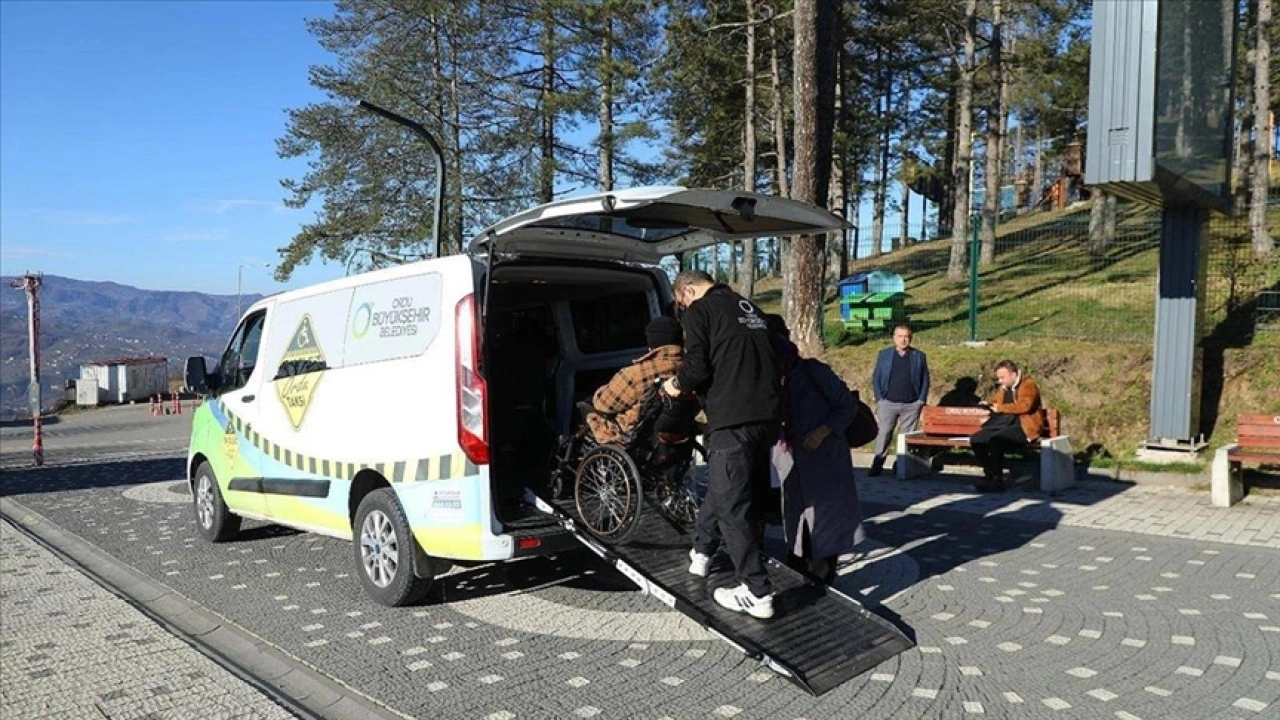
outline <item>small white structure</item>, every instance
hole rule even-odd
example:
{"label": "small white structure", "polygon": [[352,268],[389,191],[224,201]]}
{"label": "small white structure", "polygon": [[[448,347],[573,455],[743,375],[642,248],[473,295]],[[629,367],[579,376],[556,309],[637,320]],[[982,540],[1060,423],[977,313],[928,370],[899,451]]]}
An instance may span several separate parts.
{"label": "small white structure", "polygon": [[[126,358],[81,364],[80,380],[95,380],[97,384],[97,399],[99,404],[121,404],[149,399],[152,395],[167,393],[169,372],[167,358],[160,356],[141,358]],[[78,397],[78,402],[84,402]]]}
{"label": "small white structure", "polygon": [[99,405],[99,387],[96,379],[90,378],[80,378],[75,381],[75,400],[77,405],[90,407]]}

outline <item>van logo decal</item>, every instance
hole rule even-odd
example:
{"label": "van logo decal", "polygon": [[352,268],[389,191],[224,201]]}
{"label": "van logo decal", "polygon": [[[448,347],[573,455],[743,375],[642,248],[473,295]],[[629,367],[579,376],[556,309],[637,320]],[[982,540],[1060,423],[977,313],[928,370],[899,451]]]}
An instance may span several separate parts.
{"label": "van logo decal", "polygon": [[[323,374],[323,370],[298,374],[276,380],[275,384],[278,397],[294,429],[300,429],[302,425],[318,384]],[[281,360],[281,365],[294,363],[299,364],[324,366],[325,360],[324,354],[320,346],[309,314],[304,314]]]}
{"label": "van logo decal", "polygon": [[352,324],[352,333],[354,338],[361,339],[365,337],[372,323],[374,306],[372,302],[365,302],[359,306],[353,315]]}

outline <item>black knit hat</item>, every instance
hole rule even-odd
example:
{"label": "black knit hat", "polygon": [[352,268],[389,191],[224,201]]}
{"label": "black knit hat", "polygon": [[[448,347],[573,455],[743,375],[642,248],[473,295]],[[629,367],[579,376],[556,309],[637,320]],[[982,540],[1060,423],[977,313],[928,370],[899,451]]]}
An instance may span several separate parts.
{"label": "black knit hat", "polygon": [[680,323],[672,317],[661,316],[652,320],[646,327],[646,335],[648,347],[655,348],[667,345],[683,345],[683,332]]}

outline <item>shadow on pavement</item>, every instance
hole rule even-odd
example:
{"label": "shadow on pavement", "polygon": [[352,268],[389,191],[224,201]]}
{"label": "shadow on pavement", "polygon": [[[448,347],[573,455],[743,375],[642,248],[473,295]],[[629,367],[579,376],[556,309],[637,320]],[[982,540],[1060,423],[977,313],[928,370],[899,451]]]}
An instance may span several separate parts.
{"label": "shadow on pavement", "polygon": [[[26,427],[28,428],[32,427],[33,423],[29,417],[24,419],[14,419],[0,420],[0,428]],[[42,417],[42,426],[46,427],[60,423],[61,419],[57,416]]]}
{"label": "shadow on pavement", "polygon": [[185,459],[181,457],[165,457],[63,465],[47,465],[41,468],[32,467],[0,471],[0,495],[4,496],[49,493],[122,486],[185,479]]}
{"label": "shadow on pavement", "polygon": [[535,557],[524,560],[479,566],[454,572],[440,578],[432,592],[432,602],[455,602],[511,593],[519,593],[551,586],[600,592],[635,592],[637,586],[585,548],[548,556]]}
{"label": "shadow on pavement", "polygon": [[[873,503],[864,505],[868,536],[881,546],[866,556],[846,559],[839,584],[870,588],[856,595],[880,615],[886,609],[881,605],[904,591],[965,564],[980,561],[1024,547],[1059,524],[1063,513],[1050,505],[1051,498],[1037,494],[1011,492],[1002,494],[973,496],[906,511]],[[1114,494],[1123,491],[1124,486],[1118,484]]]}

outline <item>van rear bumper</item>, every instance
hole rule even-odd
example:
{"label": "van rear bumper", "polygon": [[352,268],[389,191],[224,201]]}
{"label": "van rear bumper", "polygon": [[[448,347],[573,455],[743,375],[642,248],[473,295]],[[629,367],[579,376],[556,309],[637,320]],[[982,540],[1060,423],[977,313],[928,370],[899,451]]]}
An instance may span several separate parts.
{"label": "van rear bumper", "polygon": [[572,535],[557,524],[552,524],[547,526],[532,528],[523,528],[509,532],[514,550],[512,558],[523,558],[562,552],[579,547],[579,543]]}

